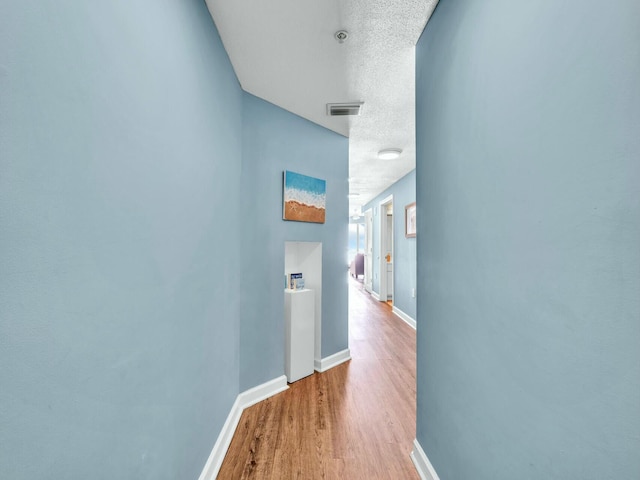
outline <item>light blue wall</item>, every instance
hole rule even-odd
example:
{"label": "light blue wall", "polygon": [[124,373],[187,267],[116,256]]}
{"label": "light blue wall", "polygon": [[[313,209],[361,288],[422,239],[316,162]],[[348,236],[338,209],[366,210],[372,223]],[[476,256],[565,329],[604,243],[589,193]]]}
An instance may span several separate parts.
{"label": "light blue wall", "polygon": [[[346,257],[348,222],[348,139],[249,94],[243,96],[244,135],[242,200],[243,224],[242,254],[244,263],[241,287],[241,312],[240,385],[243,390],[284,374],[284,298],[282,282],[284,271],[284,241],[322,242],[323,295],[322,308],[322,356],[326,357],[348,348],[347,277]],[[318,224],[282,221],[282,177],[284,169],[327,180],[326,224]]]}
{"label": "light blue wall", "polygon": [[241,91],[203,2],[111,2],[106,4],[50,1],[37,3],[4,2],[0,8],[0,220],[0,417],[0,478],[197,478],[238,392],[239,305],[234,282],[239,276],[235,260],[239,254],[238,206],[228,200],[240,187],[241,131]]}
{"label": "light blue wall", "polygon": [[411,289],[416,288],[416,238],[405,238],[405,206],[416,201],[416,174],[414,170],[399,180],[363,207],[363,211],[372,209],[373,217],[373,290],[379,294],[379,277],[380,237],[380,212],[379,203],[389,196],[393,195],[394,252],[394,297],[393,302],[396,307],[414,319],[416,319],[416,298],[411,297]]}
{"label": "light blue wall", "polygon": [[580,0],[534,2],[449,0],[440,2],[417,47],[417,189],[418,217],[418,406],[417,437],[442,480],[623,479],[640,479],[640,176],[640,2],[621,0],[605,4]]}

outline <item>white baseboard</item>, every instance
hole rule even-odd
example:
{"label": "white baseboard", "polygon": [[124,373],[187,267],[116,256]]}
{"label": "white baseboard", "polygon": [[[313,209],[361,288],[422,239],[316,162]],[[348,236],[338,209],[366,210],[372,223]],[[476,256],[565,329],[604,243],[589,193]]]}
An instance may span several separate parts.
{"label": "white baseboard", "polygon": [[340,364],[350,360],[351,358],[349,348],[344,350],[336,353],[320,360],[321,361],[316,360],[314,361],[315,365],[315,370],[319,372],[324,372]]}
{"label": "white baseboard", "polygon": [[375,300],[380,301],[380,297],[377,292],[373,291],[371,291],[371,295]]}
{"label": "white baseboard", "polygon": [[422,480],[440,480],[434,468],[425,453],[418,441],[414,438],[414,448],[410,455],[416,469]]}
{"label": "white baseboard", "polygon": [[415,330],[416,328],[416,320],[395,306],[392,307],[392,312],[400,318]]}
{"label": "white baseboard", "polygon": [[239,395],[235,401],[228,416],[202,472],[199,477],[199,480],[214,480],[217,476],[238,424],[243,410],[239,405]]}
{"label": "white baseboard", "polygon": [[287,380],[286,376],[283,375],[272,380],[245,391],[238,395],[238,399],[243,410],[270,397],[288,389]]}
{"label": "white baseboard", "polygon": [[220,469],[240,419],[243,410],[255,404],[289,388],[287,384],[286,376],[283,375],[239,394],[236,399],[200,476],[198,480],[215,480]]}

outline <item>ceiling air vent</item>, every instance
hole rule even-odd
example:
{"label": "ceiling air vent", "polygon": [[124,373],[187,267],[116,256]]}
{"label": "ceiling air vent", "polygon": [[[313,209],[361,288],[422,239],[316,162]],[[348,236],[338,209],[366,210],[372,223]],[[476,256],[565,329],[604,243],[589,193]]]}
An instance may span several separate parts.
{"label": "ceiling air vent", "polygon": [[361,108],[364,102],[353,102],[349,103],[327,103],[327,115],[332,116],[355,116],[360,115]]}

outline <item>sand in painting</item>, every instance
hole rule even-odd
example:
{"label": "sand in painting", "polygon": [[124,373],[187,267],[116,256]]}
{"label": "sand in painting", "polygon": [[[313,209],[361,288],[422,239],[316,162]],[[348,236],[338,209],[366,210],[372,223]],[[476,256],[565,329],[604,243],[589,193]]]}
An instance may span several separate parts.
{"label": "sand in painting", "polygon": [[285,218],[289,220],[318,223],[325,223],[325,209],[321,209],[313,206],[306,205],[296,201],[290,200],[285,202]]}

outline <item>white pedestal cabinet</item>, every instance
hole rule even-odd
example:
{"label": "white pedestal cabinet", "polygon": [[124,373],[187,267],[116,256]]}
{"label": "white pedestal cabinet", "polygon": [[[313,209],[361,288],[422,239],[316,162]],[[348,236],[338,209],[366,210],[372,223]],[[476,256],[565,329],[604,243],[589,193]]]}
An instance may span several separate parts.
{"label": "white pedestal cabinet", "polygon": [[289,384],[314,373],[314,341],[315,319],[315,295],[313,290],[306,289],[302,290],[285,290],[285,374]]}

